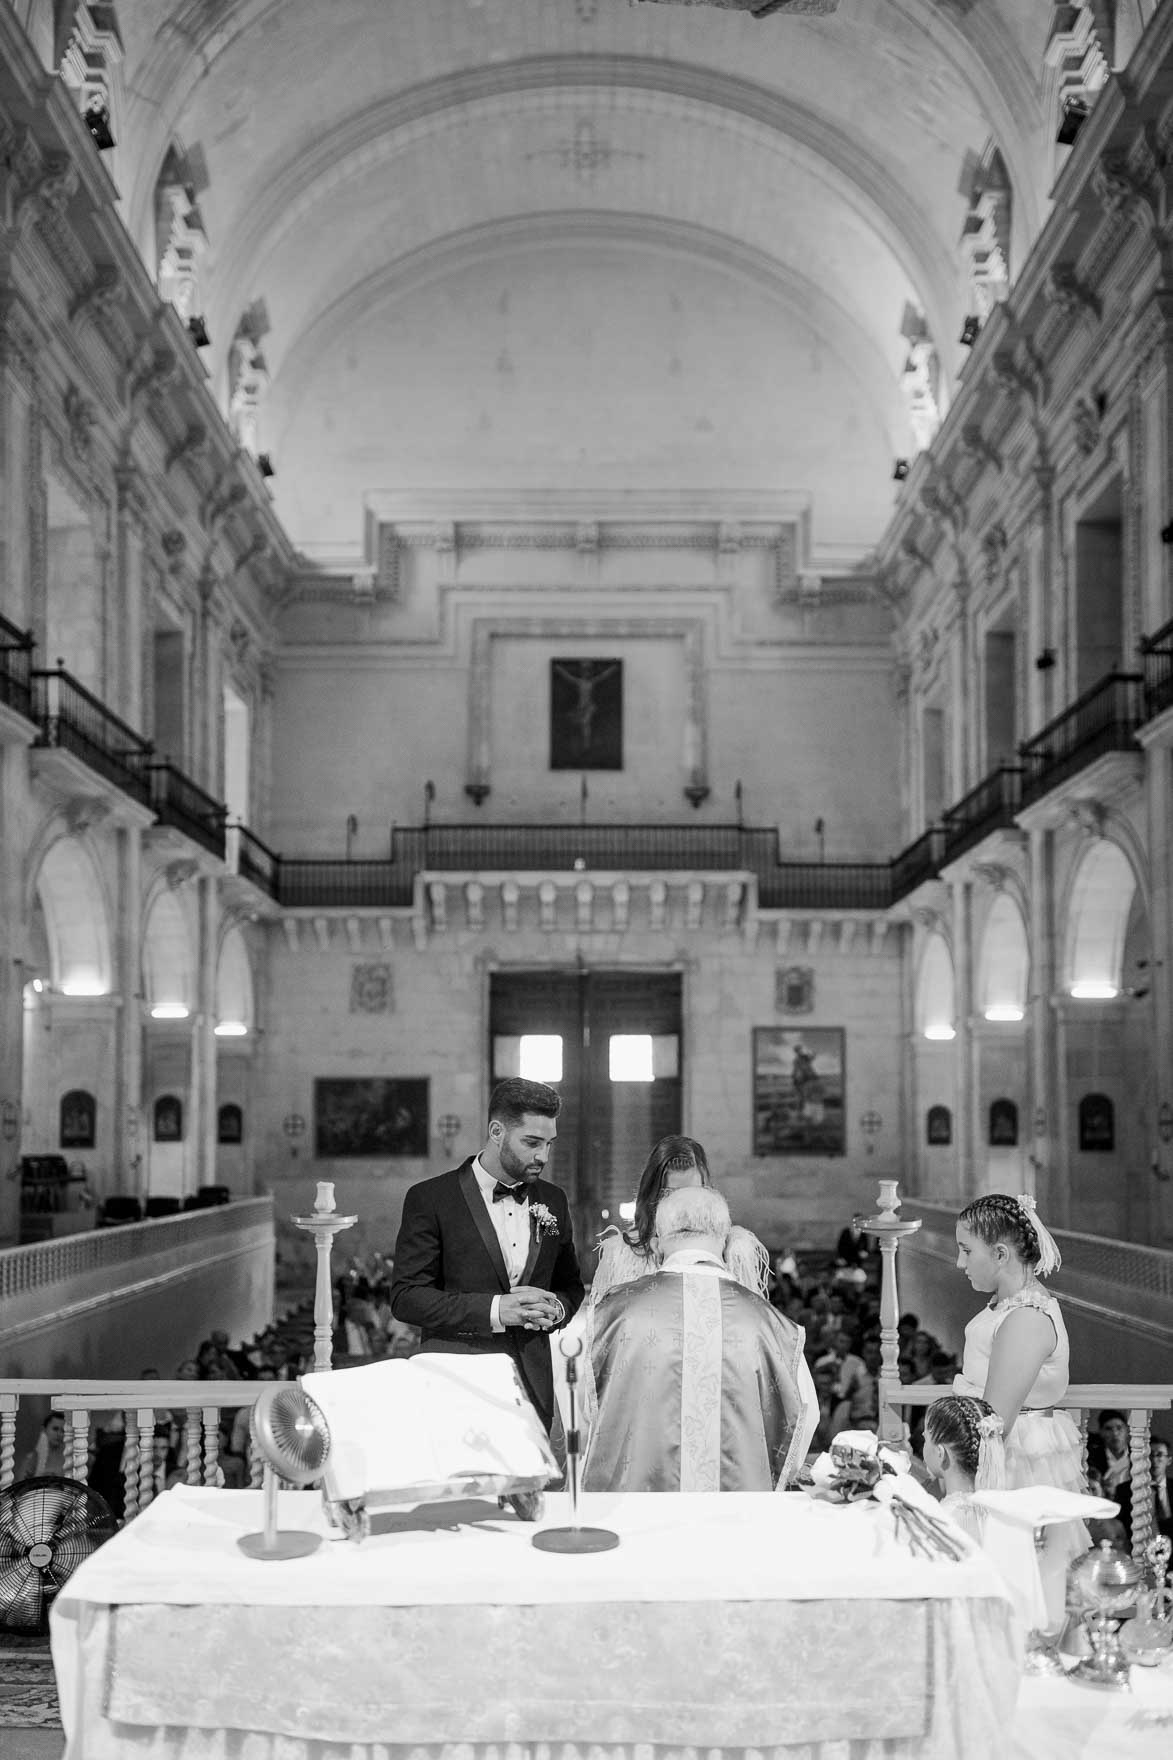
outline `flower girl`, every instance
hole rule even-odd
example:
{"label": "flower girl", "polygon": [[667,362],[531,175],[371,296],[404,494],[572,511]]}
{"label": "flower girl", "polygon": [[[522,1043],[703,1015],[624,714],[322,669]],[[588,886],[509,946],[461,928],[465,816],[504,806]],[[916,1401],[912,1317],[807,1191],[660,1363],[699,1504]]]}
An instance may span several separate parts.
{"label": "flower girl", "polygon": [[982,1543],[986,1514],[974,1500],[974,1492],[1003,1489],[1005,1482],[1005,1458],[1002,1421],[985,1400],[954,1394],[941,1397],[928,1407],[925,1422],[923,1457],[926,1471],[943,1486],[942,1508],[975,1542]]}
{"label": "flower girl", "polygon": [[[1067,1391],[1069,1380],[1069,1344],[1058,1302],[1039,1282],[1062,1263],[1056,1243],[1037,1215],[1033,1197],[993,1193],[977,1198],[961,1211],[956,1226],[959,1268],[990,1301],[967,1323],[962,1367],[954,1382],[955,1393],[985,1400],[1002,1421],[1005,1444],[1005,1481],[1007,1488],[1047,1485],[1084,1493],[1079,1429],[1070,1414],[1053,1406]],[[1048,1544],[1071,1559],[1090,1544],[1083,1522],[1073,1521],[1048,1528]]]}

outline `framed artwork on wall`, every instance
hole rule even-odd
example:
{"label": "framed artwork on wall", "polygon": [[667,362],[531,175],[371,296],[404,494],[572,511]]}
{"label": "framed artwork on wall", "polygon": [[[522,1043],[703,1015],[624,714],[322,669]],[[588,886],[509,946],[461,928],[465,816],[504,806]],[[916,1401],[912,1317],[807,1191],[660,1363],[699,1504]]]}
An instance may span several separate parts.
{"label": "framed artwork on wall", "polygon": [[429,1078],[316,1078],[314,1085],[315,1107],[315,1154],[322,1158],[363,1157],[427,1157],[429,1142]]}
{"label": "framed artwork on wall", "polygon": [[1110,1097],[1102,1093],[1089,1093],[1080,1099],[1078,1109],[1078,1132],[1080,1152],[1113,1152],[1115,1147],[1114,1105]]}
{"label": "framed artwork on wall", "polygon": [[550,770],[623,770],[623,661],[605,659],[553,659],[550,663]]}
{"label": "framed artwork on wall", "polygon": [[990,1103],[988,1119],[988,1146],[993,1147],[1013,1147],[1019,1144],[1019,1118],[1017,1105],[1009,1098],[999,1098]]}
{"label": "framed artwork on wall", "polygon": [[155,1101],[153,1111],[153,1138],[155,1142],[175,1142],[183,1140],[183,1108],[181,1099],[175,1095],[162,1095]]}
{"label": "framed artwork on wall", "polygon": [[845,1031],[841,1028],[793,1028],[772,1026],[753,1029],[753,1130],[755,1155],[842,1155],[846,1154],[845,1063]]}
{"label": "framed artwork on wall", "polygon": [[94,1096],[86,1090],[71,1090],[62,1096],[59,1112],[59,1148],[94,1148],[96,1137],[96,1104]]}
{"label": "framed artwork on wall", "polygon": [[952,1115],[950,1109],[943,1105],[934,1105],[928,1109],[926,1120],[926,1143],[931,1146],[949,1146],[952,1142]]}
{"label": "framed artwork on wall", "polygon": [[222,1145],[240,1144],[243,1140],[243,1112],[241,1107],[234,1103],[227,1103],[219,1107],[217,1123],[217,1142]]}

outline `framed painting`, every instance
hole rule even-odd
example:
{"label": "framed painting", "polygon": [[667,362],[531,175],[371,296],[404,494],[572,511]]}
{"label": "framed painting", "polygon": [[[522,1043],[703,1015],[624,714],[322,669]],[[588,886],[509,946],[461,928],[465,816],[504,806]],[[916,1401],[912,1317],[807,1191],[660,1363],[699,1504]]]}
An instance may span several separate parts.
{"label": "framed painting", "polygon": [[1016,1147],[1019,1140],[1019,1117],[1017,1103],[1007,1098],[999,1098],[990,1103],[988,1118],[988,1143],[990,1147]]}
{"label": "framed painting", "polygon": [[928,1108],[926,1120],[926,1141],[929,1146],[948,1146],[952,1144],[952,1113],[948,1107],[939,1104]]}
{"label": "framed painting", "polygon": [[217,1142],[222,1145],[232,1145],[241,1144],[243,1140],[243,1112],[241,1107],[234,1103],[226,1103],[218,1108],[217,1131]]}
{"label": "framed painting", "polygon": [[623,661],[617,659],[553,659],[550,663],[550,770],[621,770],[623,766]]}
{"label": "framed painting", "polygon": [[321,1158],[427,1157],[429,1145],[429,1078],[319,1078],[315,1080],[315,1154]]}
{"label": "framed painting", "polygon": [[153,1110],[153,1138],[155,1142],[177,1142],[183,1139],[183,1104],[179,1096],[168,1094],[156,1098]]}
{"label": "framed painting", "polygon": [[59,1148],[94,1149],[96,1138],[96,1104],[94,1096],[86,1090],[71,1090],[61,1098],[59,1113]]}
{"label": "framed painting", "polygon": [[771,1026],[753,1029],[753,1134],[755,1155],[841,1156],[846,1153],[845,1062],[845,1031],[841,1028],[795,1028]]}
{"label": "framed painting", "polygon": [[1078,1127],[1079,1149],[1082,1153],[1115,1152],[1115,1131],[1114,1108],[1111,1098],[1103,1093],[1088,1093],[1080,1099],[1078,1107]]}

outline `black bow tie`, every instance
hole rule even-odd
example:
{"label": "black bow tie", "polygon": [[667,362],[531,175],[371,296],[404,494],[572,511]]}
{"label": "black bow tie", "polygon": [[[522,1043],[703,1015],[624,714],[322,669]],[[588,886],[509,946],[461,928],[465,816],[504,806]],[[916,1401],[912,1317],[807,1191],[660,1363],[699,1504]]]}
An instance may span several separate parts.
{"label": "black bow tie", "polygon": [[491,1201],[495,1202],[506,1198],[510,1198],[519,1203],[523,1201],[525,1193],[527,1189],[524,1183],[512,1186],[499,1181],[494,1186]]}

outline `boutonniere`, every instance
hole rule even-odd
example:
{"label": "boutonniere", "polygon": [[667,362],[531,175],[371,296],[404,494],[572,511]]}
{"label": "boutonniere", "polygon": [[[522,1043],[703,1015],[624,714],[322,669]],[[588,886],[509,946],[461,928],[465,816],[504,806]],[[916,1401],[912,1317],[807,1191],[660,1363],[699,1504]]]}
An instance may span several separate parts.
{"label": "boutonniere", "polygon": [[549,1235],[557,1235],[559,1231],[559,1224],[553,1213],[544,1203],[530,1204],[530,1213],[531,1221],[539,1239]]}

